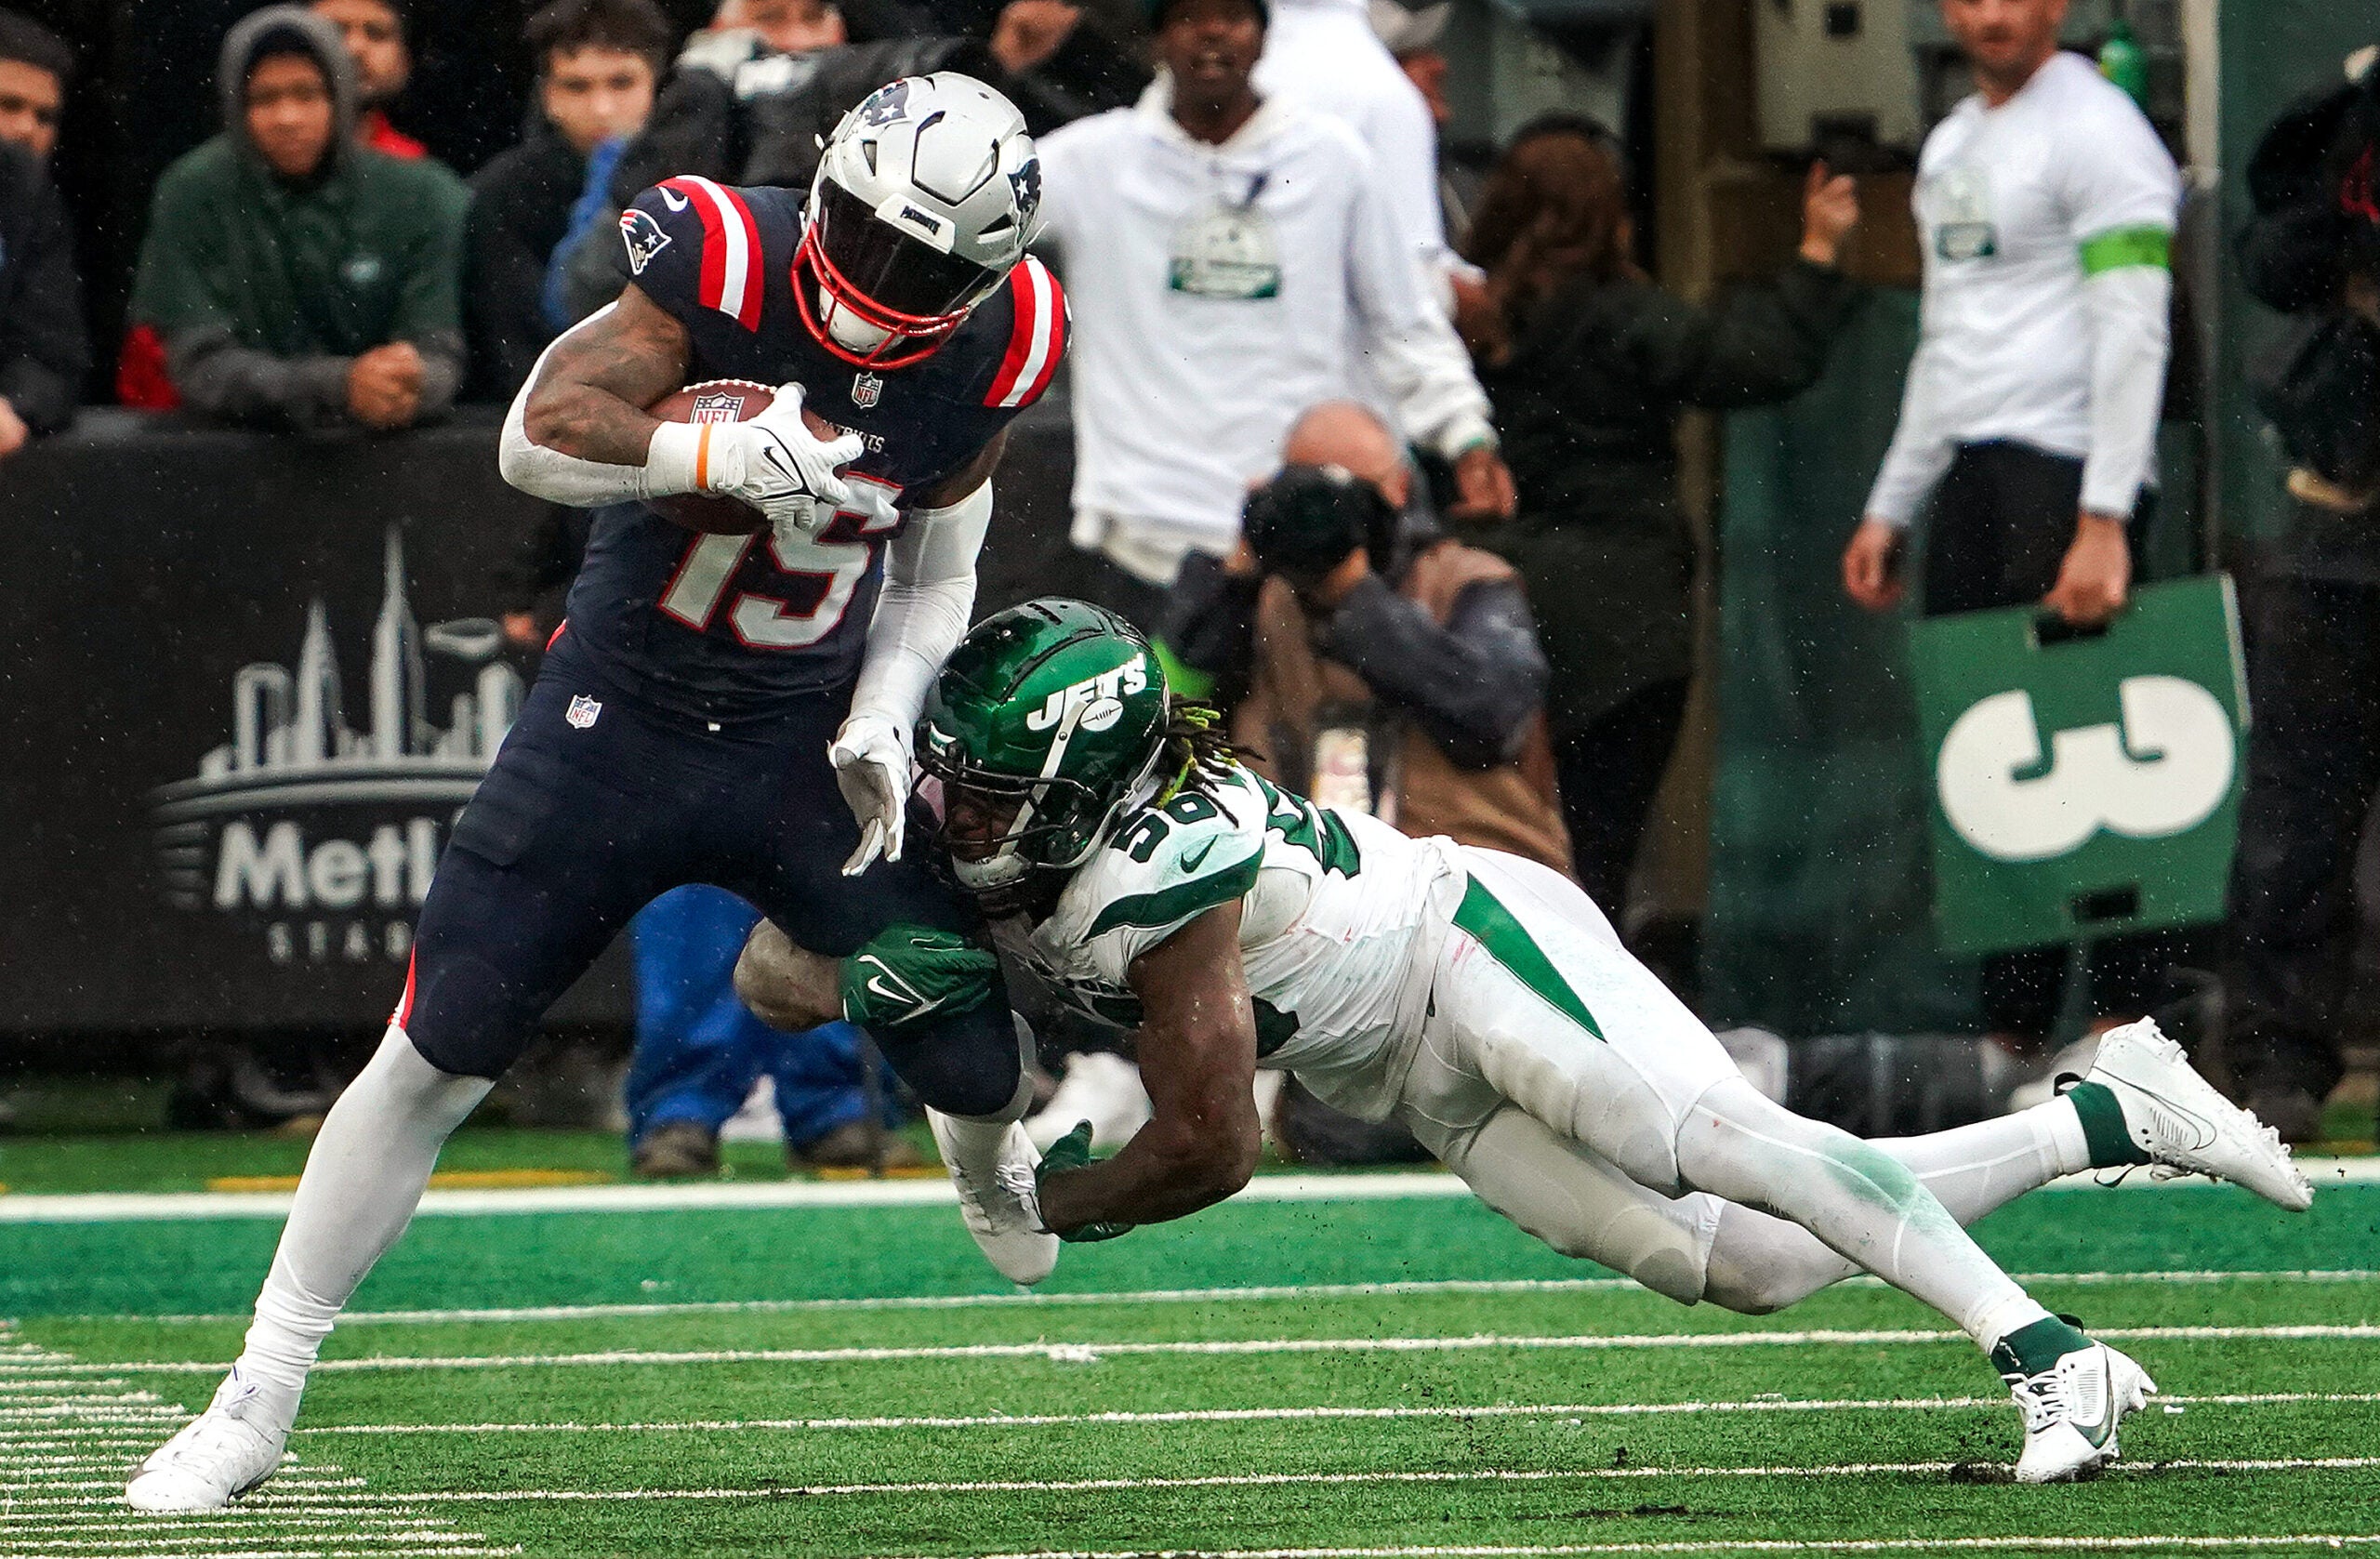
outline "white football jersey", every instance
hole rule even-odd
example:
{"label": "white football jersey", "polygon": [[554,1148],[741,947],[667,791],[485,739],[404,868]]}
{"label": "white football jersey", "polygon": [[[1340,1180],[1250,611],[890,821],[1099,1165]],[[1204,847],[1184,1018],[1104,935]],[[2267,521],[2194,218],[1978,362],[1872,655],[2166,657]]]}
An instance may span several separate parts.
{"label": "white football jersey", "polygon": [[1080,1010],[1118,1027],[1137,1024],[1140,1008],[1128,978],[1130,964],[1205,911],[1236,899],[1242,903],[1240,943],[1248,984],[1255,1001],[1260,1055],[1266,1064],[1291,1070],[1339,1108],[1379,1119],[1393,1106],[1419,1035],[1435,957],[1464,881],[1463,869],[1447,840],[1409,839],[1368,815],[1338,813],[1282,790],[1236,767],[1205,794],[1187,792],[1128,814],[1065,887],[1051,916],[1010,947]]}

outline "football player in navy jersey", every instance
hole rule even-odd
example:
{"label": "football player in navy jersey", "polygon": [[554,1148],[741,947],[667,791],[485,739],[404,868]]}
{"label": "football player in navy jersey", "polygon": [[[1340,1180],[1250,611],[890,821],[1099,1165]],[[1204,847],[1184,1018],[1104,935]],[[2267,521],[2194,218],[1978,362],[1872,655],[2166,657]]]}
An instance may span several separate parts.
{"label": "football player in navy jersey", "polygon": [[[274,1472],[317,1351],[349,1295],[413,1215],[441,1145],[519,1054],[543,1014],[644,903],[675,886],[707,881],[747,897],[807,948],[842,956],[896,922],[965,931],[979,924],[972,904],[903,850],[914,727],[932,680],[967,628],[1006,423],[1048,387],[1065,346],[1065,306],[1054,278],[1025,252],[1038,220],[1039,168],[1021,114],[981,82],[947,72],[882,86],[838,126],[809,193],[676,178],[644,192],[622,216],[622,296],[549,347],[507,418],[500,457],[507,481],[544,499],[602,509],[562,628],[510,736],[454,831],[418,921],[412,968],[382,1047],[324,1119],[240,1356],[206,1411],[142,1464],[126,1494],[143,1511],[218,1510]],[[1016,1123],[1030,1097],[1004,995],[879,1036],[890,1063],[926,1103],[971,1229],[999,1269],[1026,1284],[1049,1274],[1058,1247],[1029,1209],[1035,1152]],[[663,422],[646,410],[686,385],[724,377],[775,387],[772,403],[740,423]],[[744,500],[766,519],[758,535],[700,534],[647,506],[683,494]],[[814,434],[803,406],[834,427]]]}

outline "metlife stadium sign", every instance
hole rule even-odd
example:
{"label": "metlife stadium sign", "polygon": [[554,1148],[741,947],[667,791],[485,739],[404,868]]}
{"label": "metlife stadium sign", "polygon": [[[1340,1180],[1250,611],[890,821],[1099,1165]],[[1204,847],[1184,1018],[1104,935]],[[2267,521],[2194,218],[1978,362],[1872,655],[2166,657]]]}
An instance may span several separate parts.
{"label": "metlife stadium sign", "polygon": [[[238,1027],[374,1027],[401,991],[416,913],[452,830],[518,711],[536,658],[504,642],[495,618],[508,603],[495,584],[541,519],[540,506],[503,486],[494,466],[492,427],[456,427],[382,439],[299,440],[211,430],[132,429],[95,413],[77,429],[0,467],[0,511],[8,515],[11,550],[0,591],[0,813],[7,830],[0,870],[0,1034]],[[605,986],[572,1014],[599,1022],[618,1014],[624,989]]]}
{"label": "metlife stadium sign", "polygon": [[205,752],[196,775],[154,791],[159,864],[165,894],[177,907],[199,916],[227,918],[258,936],[272,964],[403,962],[410,952],[412,921],[425,897],[447,831],[490,764],[521,706],[525,682],[505,660],[499,625],[485,616],[420,626],[411,607],[401,529],[391,526],[385,535],[382,601],[372,628],[362,720],[353,725],[328,613],[319,597],[308,603],[304,632],[290,664],[259,660],[241,667],[227,691],[231,739]]}

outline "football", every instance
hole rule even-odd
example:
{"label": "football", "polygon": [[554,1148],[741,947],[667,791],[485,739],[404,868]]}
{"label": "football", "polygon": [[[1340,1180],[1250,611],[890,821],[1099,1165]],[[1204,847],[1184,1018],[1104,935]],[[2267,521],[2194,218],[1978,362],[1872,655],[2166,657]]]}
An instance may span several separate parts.
{"label": "football", "polygon": [[[716,379],[683,386],[648,407],[648,414],[661,420],[686,423],[724,423],[749,420],[769,407],[775,398],[773,387],[741,379]],[[765,529],[766,521],[758,509],[740,499],[708,495],[686,494],[652,499],[649,506],[666,518],[689,530],[706,534],[747,535]],[[805,406],[802,415],[807,428],[821,437],[833,437],[840,430]]]}

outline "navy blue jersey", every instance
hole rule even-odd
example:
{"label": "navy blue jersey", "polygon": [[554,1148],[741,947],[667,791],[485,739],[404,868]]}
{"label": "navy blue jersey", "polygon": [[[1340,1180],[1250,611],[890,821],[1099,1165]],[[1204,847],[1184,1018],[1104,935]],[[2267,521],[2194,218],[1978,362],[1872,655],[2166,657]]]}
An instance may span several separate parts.
{"label": "navy blue jersey", "polygon": [[730,188],[698,177],[677,177],[643,192],[622,216],[621,274],[687,328],[693,346],[689,382],[723,378],[803,385],[808,408],[863,439],[866,449],[844,472],[856,495],[851,508],[814,541],[695,535],[635,504],[600,512],[568,607],[569,631],[623,689],[673,708],[723,721],[769,716],[798,696],[854,680],[880,586],[884,546],[908,522],[906,506],[960,470],[1050,383],[1065,345],[1065,304],[1054,276],[1028,257],[938,351],[907,367],[879,372],[857,368],[819,346],[801,321],[792,288],[801,215],[799,192],[770,187]]}

